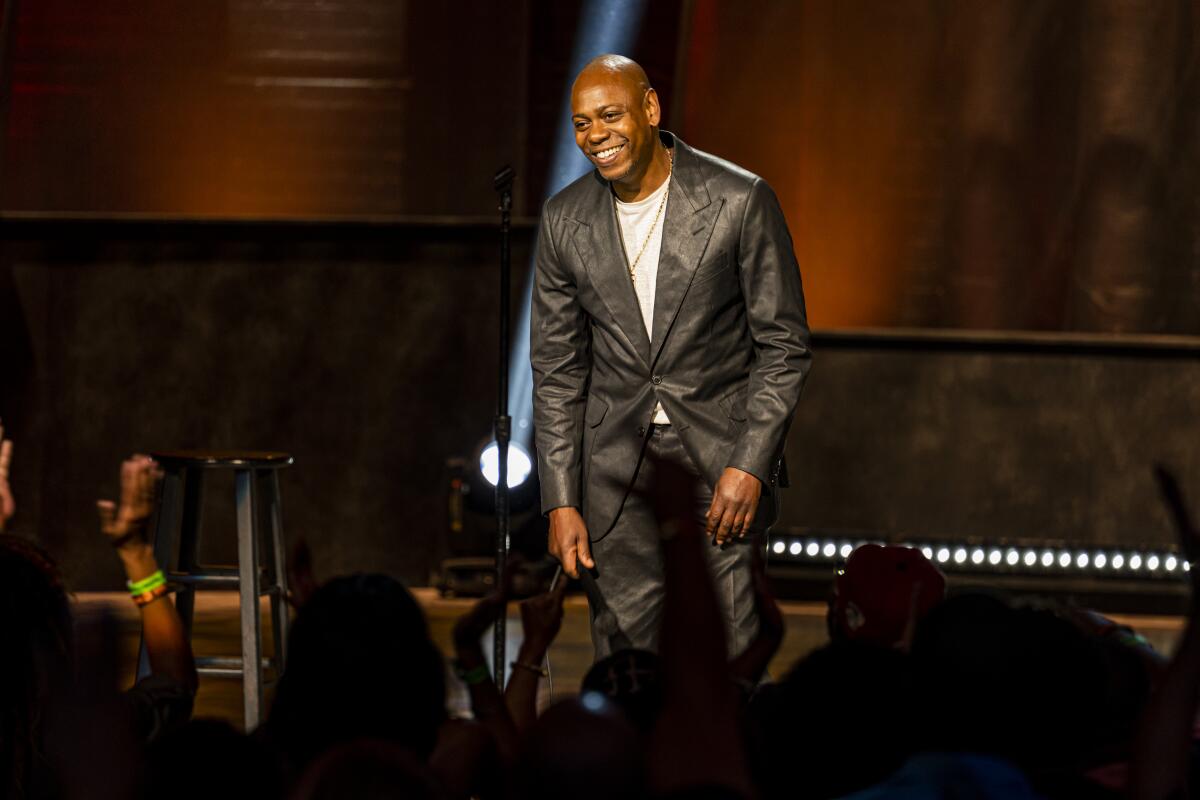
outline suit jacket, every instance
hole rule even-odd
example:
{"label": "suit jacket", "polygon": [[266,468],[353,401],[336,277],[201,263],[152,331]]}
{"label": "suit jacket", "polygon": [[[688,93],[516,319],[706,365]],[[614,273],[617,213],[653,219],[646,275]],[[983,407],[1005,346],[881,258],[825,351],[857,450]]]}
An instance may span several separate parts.
{"label": "suit jacket", "polygon": [[689,147],[665,131],[662,140],[675,150],[658,270],[652,330],[648,336],[626,265],[611,187],[595,170],[548,199],[541,218],[532,301],[531,358],[534,377],[534,416],[543,512],[562,506],[579,506],[592,539],[601,538],[612,527],[626,499],[656,402],[661,402],[692,461],[712,488],[727,465],[756,475],[769,493],[776,485],[784,440],[812,359],[800,274],[784,217],[773,191],[758,177],[730,163]]}

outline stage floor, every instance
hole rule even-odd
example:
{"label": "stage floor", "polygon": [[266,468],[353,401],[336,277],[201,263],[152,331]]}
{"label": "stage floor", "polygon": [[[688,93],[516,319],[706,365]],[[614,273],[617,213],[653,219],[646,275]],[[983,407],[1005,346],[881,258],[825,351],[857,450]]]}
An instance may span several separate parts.
{"label": "stage floor", "polygon": [[[580,595],[566,597],[562,630],[550,652],[553,698],[547,681],[542,682],[540,704],[544,706],[554,699],[576,694],[581,681],[592,661],[592,648],[589,635],[586,600]],[[240,655],[236,592],[210,592],[198,594],[193,643],[196,655]],[[782,647],[770,666],[771,675],[781,676],[796,660],[827,641],[824,603],[781,603],[788,629]],[[81,593],[74,598],[78,617],[108,607],[119,621],[124,680],[131,681],[137,652],[139,631],[137,611],[125,593]],[[242,715],[240,682],[231,678],[202,678],[195,709],[196,716],[226,719],[241,728]],[[433,588],[418,588],[413,591],[427,613],[433,638],[445,654],[449,654],[453,622],[474,602],[469,599],[444,599]],[[1160,652],[1171,653],[1184,621],[1177,617],[1123,615],[1115,618],[1145,636]],[[461,684],[448,672],[448,706],[453,714],[466,714],[469,699]],[[520,618],[516,605],[510,605],[508,621],[508,657],[513,659],[521,640]],[[264,648],[269,654],[271,646],[265,601],[263,605]]]}

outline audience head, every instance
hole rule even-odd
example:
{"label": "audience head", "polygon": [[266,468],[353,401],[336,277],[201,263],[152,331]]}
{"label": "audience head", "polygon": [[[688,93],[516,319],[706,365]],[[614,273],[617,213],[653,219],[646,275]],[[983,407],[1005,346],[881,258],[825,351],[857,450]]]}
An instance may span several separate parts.
{"label": "audience head", "polygon": [[945,577],[917,548],[865,544],[854,550],[836,580],[830,609],[829,626],[832,639],[859,641],[887,647],[907,645],[915,624],[943,599],[945,594]]}
{"label": "audience head", "polygon": [[178,800],[208,800],[215,797],[250,800],[270,800],[283,796],[282,779],[271,751],[260,741],[242,734],[224,720],[198,719],[169,731],[149,746],[147,754],[147,776],[145,796]]}
{"label": "audience head", "polygon": [[412,751],[393,742],[376,740],[358,740],[334,748],[313,762],[304,774],[292,796],[297,800],[392,800],[397,797],[406,800],[438,800],[442,795],[430,770]]}
{"label": "audience head", "polygon": [[44,731],[37,729],[51,689],[69,676],[73,647],[71,616],[68,598],[56,563],[45,551],[27,540],[11,535],[0,534],[0,634],[3,638],[4,652],[0,664],[0,788],[28,784]]}
{"label": "audience head", "polygon": [[908,673],[908,657],[901,651],[857,642],[841,642],[821,647],[796,663],[779,684],[763,686],[752,699],[749,713],[750,731],[749,750],[757,780],[765,798],[791,798],[803,787],[802,796],[815,798],[836,797],[870,786],[895,770],[909,753],[911,742],[906,733],[912,728],[915,711],[911,709]]}
{"label": "audience head", "polygon": [[556,798],[608,800],[612,798],[637,798],[643,796],[645,783],[643,740],[615,704],[600,692],[586,691],[578,697],[562,701],[549,708],[534,724],[524,739],[522,752],[513,774],[512,796],[526,800],[549,800]]}
{"label": "audience head", "polygon": [[966,594],[947,600],[931,612],[918,627],[912,650],[916,696],[929,699],[922,716],[926,749],[981,753],[1002,756],[1036,774],[1039,770],[1063,768],[1075,764],[1093,741],[1097,699],[1103,694],[1104,667],[1096,647],[1079,629],[1049,611],[1013,608],[997,598],[981,594]]}
{"label": "audience head", "polygon": [[635,649],[623,649],[596,662],[585,676],[581,687],[583,692],[597,692],[606,696],[626,717],[635,727],[644,732],[649,732],[659,712],[662,701],[662,678],[657,654],[650,651]]}
{"label": "audience head", "polygon": [[331,747],[362,738],[378,739],[407,747],[422,761],[430,755],[445,714],[444,667],[440,653],[430,638],[425,618],[414,597],[396,580],[379,574],[361,574],[338,578],[322,585],[299,611],[290,631],[288,664],[267,721],[267,734],[282,752],[289,768],[298,771]]}

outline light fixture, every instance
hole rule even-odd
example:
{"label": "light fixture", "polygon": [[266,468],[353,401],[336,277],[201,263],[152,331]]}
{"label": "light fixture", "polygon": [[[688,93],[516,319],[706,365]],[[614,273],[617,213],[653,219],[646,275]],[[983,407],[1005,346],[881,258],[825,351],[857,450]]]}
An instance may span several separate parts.
{"label": "light fixture", "polygon": [[[532,470],[532,461],[527,451],[515,442],[510,442],[507,462],[508,466],[507,483],[510,489],[520,486],[529,476]],[[499,463],[498,446],[495,442],[491,442],[482,450],[479,461],[479,468],[486,480],[493,486],[497,485],[499,478]]]}

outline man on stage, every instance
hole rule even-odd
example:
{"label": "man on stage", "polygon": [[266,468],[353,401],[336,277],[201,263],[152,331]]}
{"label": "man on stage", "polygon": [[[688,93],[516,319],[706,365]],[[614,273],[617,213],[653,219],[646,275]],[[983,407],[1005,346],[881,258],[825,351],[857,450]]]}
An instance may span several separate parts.
{"label": "man on stage", "polygon": [[758,629],[750,572],[752,551],[776,516],[783,444],[811,359],[801,279],[784,217],[772,190],[751,172],[691,148],[660,127],[661,106],[642,69],[628,58],[609,55],[592,60],[576,79],[572,93],[572,120],[577,144],[596,168],[545,203],[538,240],[531,331],[535,423],[543,506],[550,519],[549,549],[573,578],[588,568],[620,631],[614,637],[610,618],[599,626],[594,596],[592,630],[597,659],[607,655],[615,641],[655,650],[664,599],[658,525],[642,491],[653,483],[653,455],[693,468],[705,490],[698,510],[710,535],[709,560],[725,617],[730,655],[742,651]]}

